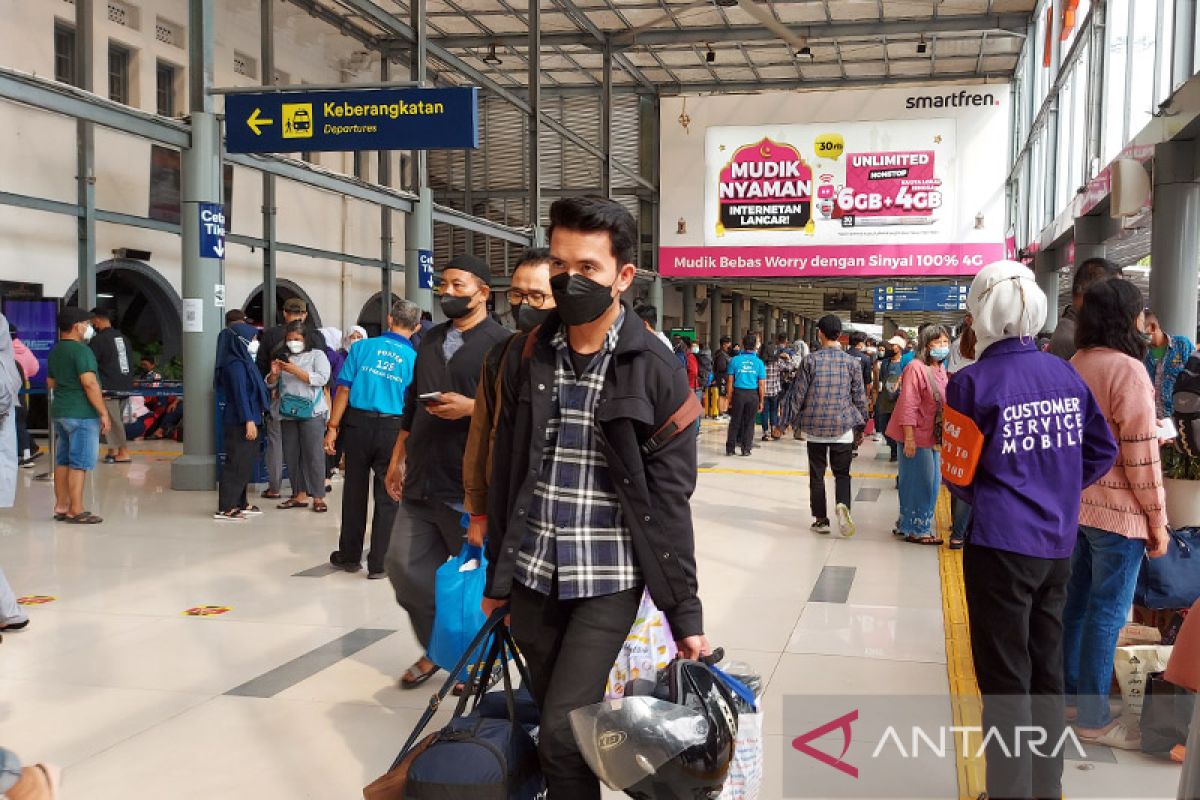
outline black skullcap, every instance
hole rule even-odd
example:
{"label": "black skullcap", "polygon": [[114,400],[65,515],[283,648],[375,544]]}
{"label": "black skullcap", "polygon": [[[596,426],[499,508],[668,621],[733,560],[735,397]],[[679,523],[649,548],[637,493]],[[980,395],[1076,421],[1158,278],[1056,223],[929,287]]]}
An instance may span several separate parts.
{"label": "black skullcap", "polygon": [[491,269],[484,260],[473,255],[465,254],[453,257],[442,270],[455,269],[471,273],[481,280],[484,284],[490,286],[492,279]]}

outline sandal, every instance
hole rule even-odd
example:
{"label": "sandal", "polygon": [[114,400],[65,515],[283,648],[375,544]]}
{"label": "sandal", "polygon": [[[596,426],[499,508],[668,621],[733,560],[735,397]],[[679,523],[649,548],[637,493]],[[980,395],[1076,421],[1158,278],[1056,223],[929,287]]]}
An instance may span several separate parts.
{"label": "sandal", "polygon": [[930,546],[939,546],[943,544],[943,540],[933,535],[923,536],[906,535],[905,540],[906,542],[916,544]]}
{"label": "sandal", "polygon": [[289,499],[277,505],[278,510],[279,509],[307,508],[309,504],[307,501],[297,501],[293,498],[289,498]]}
{"label": "sandal", "polygon": [[267,489],[262,492],[260,496],[264,499],[278,499],[282,497],[280,492]]}
{"label": "sandal", "polygon": [[314,499],[313,504],[313,511],[316,513],[324,513],[328,511],[328,507],[325,501],[320,499]]}
{"label": "sandal", "polygon": [[54,512],[53,517],[54,521],[60,522],[68,519],[68,514],[64,512]]}
{"label": "sandal", "polygon": [[72,524],[92,525],[102,523],[102,518],[85,510],[76,516],[66,516],[65,521]]}
{"label": "sandal", "polygon": [[419,661],[409,667],[400,679],[399,683],[400,689],[407,690],[415,689],[426,681],[439,671],[439,667],[432,665],[428,671],[422,672]]}

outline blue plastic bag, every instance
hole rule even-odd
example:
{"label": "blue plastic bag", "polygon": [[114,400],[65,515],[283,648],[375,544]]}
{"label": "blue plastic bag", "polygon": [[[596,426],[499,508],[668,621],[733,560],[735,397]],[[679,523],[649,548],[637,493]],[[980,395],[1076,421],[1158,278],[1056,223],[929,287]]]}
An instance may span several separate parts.
{"label": "blue plastic bag", "polygon": [[[438,568],[435,579],[436,613],[427,656],[442,669],[452,669],[464,654],[475,636],[486,622],[481,606],[486,579],[486,558],[482,549],[465,543],[459,554]],[[477,563],[476,568],[462,571],[471,560]],[[483,649],[471,663],[481,660],[484,654]],[[460,678],[465,679],[468,674],[464,671]]]}

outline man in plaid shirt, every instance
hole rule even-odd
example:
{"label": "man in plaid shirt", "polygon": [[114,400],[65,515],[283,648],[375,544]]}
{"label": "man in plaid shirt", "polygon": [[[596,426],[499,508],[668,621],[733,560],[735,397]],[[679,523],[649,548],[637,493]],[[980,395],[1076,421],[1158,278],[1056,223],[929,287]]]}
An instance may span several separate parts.
{"label": "man in plaid shirt", "polygon": [[551,799],[601,800],[599,784],[574,742],[568,715],[573,710],[602,701],[609,672],[631,628],[645,589],[667,617],[683,658],[695,659],[708,652],[698,591],[690,501],[697,474],[695,424],[702,411],[681,364],[620,298],[637,274],[633,262],[639,239],[636,223],[623,207],[608,199],[574,198],[556,201],[550,211],[551,286],[557,307],[540,327],[514,342],[503,365],[487,507],[488,576],[483,607],[486,614],[508,604],[512,634],[529,665],[532,693],[541,710],[539,754]]}
{"label": "man in plaid shirt", "polygon": [[850,512],[851,498],[850,468],[855,444],[855,429],[866,422],[867,406],[861,361],[843,350],[839,341],[842,330],[841,320],[833,315],[827,315],[818,321],[818,334],[821,348],[806,359],[780,406],[780,428],[795,425],[806,434],[810,476],[810,501],[814,522],[811,528],[818,533],[829,534],[831,527],[827,511],[825,476],[827,465],[831,465],[835,478],[836,509],[841,533],[844,537],[854,536],[855,528]]}

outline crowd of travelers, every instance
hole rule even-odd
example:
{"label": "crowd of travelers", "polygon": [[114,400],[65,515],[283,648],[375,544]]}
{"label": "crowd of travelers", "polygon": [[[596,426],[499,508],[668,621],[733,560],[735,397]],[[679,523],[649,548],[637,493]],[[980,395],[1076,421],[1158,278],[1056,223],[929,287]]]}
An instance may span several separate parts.
{"label": "crowd of travelers", "polygon": [[[1030,270],[1010,261],[987,266],[971,283],[967,316],[955,332],[936,323],[876,340],[828,315],[816,322],[809,341],[749,331],[721,339],[715,352],[686,336],[667,337],[655,329],[659,310],[621,299],[634,282],[638,229],[619,203],[572,197],[550,207],[549,248],[527,251],[506,290],[514,332],[488,311],[495,278],[486,261],[464,254],[446,262],[435,288],[446,322],[435,324],[407,299],[392,303],[381,335],[313,328],[301,299],[284,303],[282,324],[260,330],[232,311],[218,338],[215,379],[223,448],[215,520],[236,523],[264,513],[253,500],[274,499],[277,510],[324,513],[333,475],[343,479],[339,540],[328,561],[335,568],[389,581],[424,653],[399,675],[399,688],[412,690],[449,666],[432,658],[439,568],[468,545],[487,557],[479,606],[485,617],[506,608],[512,637],[529,669],[529,689],[539,711],[538,757],[550,798],[600,798],[600,786],[571,729],[570,712],[603,701],[606,679],[645,601],[652,602],[669,623],[682,660],[711,656],[699,591],[690,500],[697,478],[697,437],[703,417],[727,421],[725,454],[742,458],[789,435],[806,446],[813,532],[853,537],[851,467],[865,438],[873,435],[897,468],[897,538],[918,545],[942,545],[934,515],[943,486],[952,496],[951,548],[962,549],[967,606],[985,725],[1007,734],[1035,724],[1109,747],[1138,748],[1140,733],[1108,709],[1112,655],[1130,611],[1139,567],[1169,550],[1160,453],[1177,437],[1169,428],[1176,387],[1200,366],[1189,339],[1164,330],[1136,288],[1109,261],[1089,260],[1076,270],[1073,301],[1044,351],[1037,341],[1049,309]],[[146,416],[132,401],[134,355],[106,312],[67,307],[58,315],[59,340],[47,365],[56,442],[54,519],[79,525],[102,521],[83,506],[84,482],[106,435],[108,462],[127,462],[130,427]],[[11,505],[17,465],[33,455],[18,441],[20,389],[32,369],[0,320],[0,505]],[[989,742],[987,777],[991,797],[1061,797],[1062,756],[1014,755]],[[0,573],[0,632],[29,625]],[[39,766],[12,775],[48,785],[51,774]],[[261,460],[267,486],[257,499],[248,493]],[[826,495],[826,470],[835,476],[832,511]],[[142,360],[141,374],[156,376],[154,360]]]}

